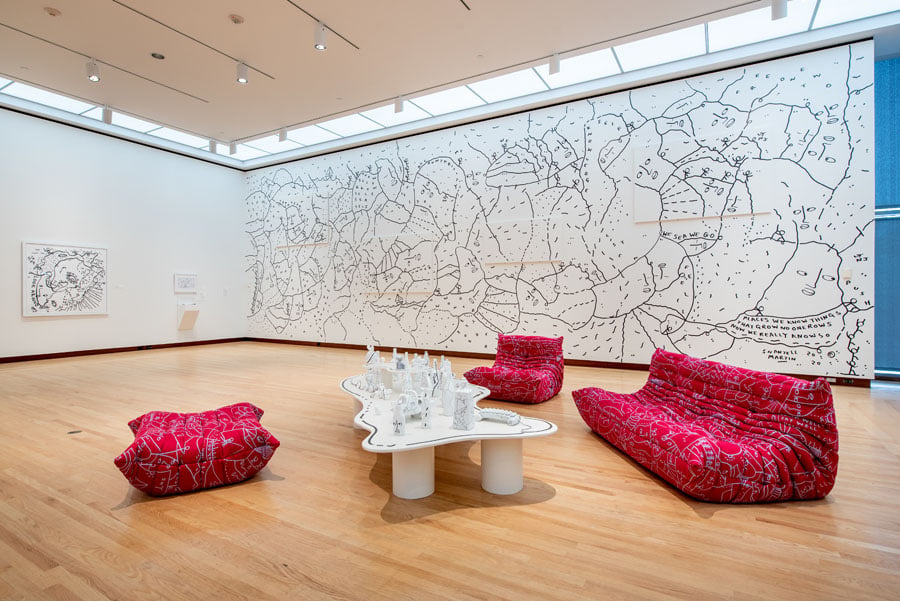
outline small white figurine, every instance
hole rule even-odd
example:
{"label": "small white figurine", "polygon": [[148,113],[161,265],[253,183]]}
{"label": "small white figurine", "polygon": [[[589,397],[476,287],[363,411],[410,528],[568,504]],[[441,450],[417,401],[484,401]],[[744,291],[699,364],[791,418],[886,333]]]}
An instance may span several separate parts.
{"label": "small white figurine", "polygon": [[376,391],[381,383],[382,378],[381,371],[381,362],[380,353],[374,350],[373,345],[367,345],[367,351],[365,361],[365,367],[366,371],[365,378],[365,386],[364,388],[366,392],[372,392]]}
{"label": "small white figurine", "polygon": [[429,399],[436,399],[438,395],[438,391],[440,382],[440,375],[437,369],[437,360],[434,361],[434,367],[428,367],[426,379],[427,384],[426,397]]}
{"label": "small white figurine", "polygon": [[392,378],[391,387],[395,393],[400,393],[404,390],[405,386],[405,382],[407,373],[406,370],[396,369],[391,371]]}
{"label": "small white figurine", "polygon": [[455,380],[451,371],[449,362],[445,362],[441,372],[441,388],[442,414],[446,416],[453,415],[456,396]]}
{"label": "small white figurine", "polygon": [[405,435],[406,416],[405,413],[402,400],[398,399],[393,405],[393,431],[394,435],[401,436]]}
{"label": "small white figurine", "polygon": [[460,387],[456,393],[456,401],[453,416],[452,428],[460,430],[470,430],[475,428],[475,408],[474,397],[472,389],[468,387]]}

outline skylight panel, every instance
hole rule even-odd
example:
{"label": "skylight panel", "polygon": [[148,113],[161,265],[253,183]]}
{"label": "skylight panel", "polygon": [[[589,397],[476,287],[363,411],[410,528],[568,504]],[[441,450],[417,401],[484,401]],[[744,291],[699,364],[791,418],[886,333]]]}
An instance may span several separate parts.
{"label": "skylight panel", "polygon": [[554,75],[549,75],[549,66],[545,63],[534,68],[542,79],[553,89],[610,76],[621,72],[610,48],[606,48],[601,50],[560,60],[560,71]]}
{"label": "skylight panel", "polygon": [[[158,124],[133,117],[112,110],[112,124],[121,127],[142,133],[146,133],[162,127]],[[102,120],[103,107],[95,107],[81,114],[82,116],[97,120]]]}
{"label": "skylight panel", "polygon": [[11,80],[0,78],[0,89],[4,88],[7,85],[11,83]]}
{"label": "skylight panel", "polygon": [[479,98],[472,90],[465,86],[458,87],[411,99],[417,106],[423,109],[432,115],[440,115],[483,105],[484,101]]}
{"label": "skylight panel", "polygon": [[[819,28],[900,10],[900,0],[821,0],[812,29]],[[788,4],[789,15],[793,7],[794,1]]]}
{"label": "skylight panel", "polygon": [[97,120],[102,120],[103,107],[96,106],[80,114],[83,115],[82,116]]}
{"label": "skylight panel", "polygon": [[482,98],[489,103],[515,98],[542,91],[546,91],[548,87],[534,71],[530,68],[469,84],[469,88]]}
{"label": "skylight panel", "polygon": [[816,4],[815,0],[796,0],[790,2],[787,17],[772,21],[770,7],[752,11],[713,21],[708,23],[709,48],[710,52],[733,48],[801,32],[807,30]]}
{"label": "skylight panel", "polygon": [[146,133],[161,127],[159,124],[158,124],[117,112],[113,110],[112,119],[112,124],[135,131]]}
{"label": "skylight panel", "polygon": [[353,114],[319,123],[320,127],[344,137],[351,136],[372,131],[381,128],[380,125],[358,114]]}
{"label": "skylight panel", "polygon": [[430,117],[427,113],[415,105],[409,102],[403,102],[403,110],[399,113],[394,113],[394,103],[384,106],[360,113],[362,115],[375,121],[385,127],[389,127],[423,119]]}
{"label": "skylight panel", "polygon": [[284,142],[279,142],[277,134],[266,137],[250,141],[245,143],[246,146],[260,150],[269,153],[273,154],[295,149],[301,147],[301,145],[287,138]]}
{"label": "skylight panel", "polygon": [[159,128],[148,133],[151,135],[196,148],[202,147],[206,148],[208,145],[208,140],[197,136],[176,130],[166,127]]}
{"label": "skylight panel", "polygon": [[18,82],[14,82],[2,89],[2,93],[11,96],[34,102],[69,112],[79,114],[91,109],[94,105],[67,97]]}
{"label": "skylight panel", "polygon": [[630,71],[701,55],[706,53],[706,43],[703,25],[697,25],[613,47],[624,71]]}
{"label": "skylight panel", "polygon": [[339,136],[314,125],[288,131],[287,138],[305,146],[308,146],[334,140],[339,138]]}
{"label": "skylight panel", "polygon": [[[228,155],[235,159],[241,160],[243,161],[267,155],[271,153],[251,147],[246,144],[237,144],[236,151],[234,154]],[[227,154],[228,149],[227,144],[225,148]]]}

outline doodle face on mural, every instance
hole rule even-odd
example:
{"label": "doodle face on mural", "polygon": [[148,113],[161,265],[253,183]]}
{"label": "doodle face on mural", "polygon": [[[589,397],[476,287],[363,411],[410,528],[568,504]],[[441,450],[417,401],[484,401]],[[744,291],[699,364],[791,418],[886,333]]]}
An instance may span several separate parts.
{"label": "doodle face on mural", "polygon": [[[248,271],[253,291],[249,317],[252,336],[484,352],[495,349],[497,332],[565,337],[566,357],[601,361],[646,362],[657,347],[760,369],[825,375],[872,374],[873,135],[871,42],[865,42],[648,87],[328,155],[256,172],[248,177]],[[850,265],[852,281],[839,276]]]}

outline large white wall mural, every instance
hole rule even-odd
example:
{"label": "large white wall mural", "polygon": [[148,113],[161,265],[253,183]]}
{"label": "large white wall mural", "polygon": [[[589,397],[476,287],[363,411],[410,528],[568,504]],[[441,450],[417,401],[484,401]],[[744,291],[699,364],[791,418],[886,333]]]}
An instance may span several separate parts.
{"label": "large white wall mural", "polygon": [[565,336],[565,356],[590,360],[646,363],[656,347],[754,368],[794,373],[871,377],[873,368],[873,62],[870,41],[643,88],[310,159],[248,175],[248,272],[251,282],[250,335],[260,337],[485,352],[494,351],[497,332]]}

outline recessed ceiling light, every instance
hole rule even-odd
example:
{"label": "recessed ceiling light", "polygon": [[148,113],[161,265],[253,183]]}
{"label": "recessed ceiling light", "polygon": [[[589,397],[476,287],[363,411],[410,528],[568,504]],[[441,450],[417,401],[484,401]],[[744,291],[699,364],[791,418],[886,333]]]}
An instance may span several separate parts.
{"label": "recessed ceiling light", "polygon": [[242,62],[238,62],[236,69],[236,81],[240,84],[247,84],[249,80],[248,77],[248,68],[246,64]]}
{"label": "recessed ceiling light", "polygon": [[321,21],[317,21],[314,32],[314,48],[319,51],[323,51],[327,49],[327,44],[326,40],[327,36],[327,26]]}
{"label": "recessed ceiling light", "polygon": [[44,7],[44,9],[45,13],[52,17],[57,17],[61,15],[62,14],[60,10],[54,7],[46,6],[48,7]]}
{"label": "recessed ceiling light", "polygon": [[164,60],[166,56],[161,53],[157,52],[153,52],[149,55],[153,58],[159,60]]}
{"label": "recessed ceiling light", "polygon": [[236,25],[244,24],[245,20],[241,15],[235,14],[229,14],[228,17],[231,22]]}
{"label": "recessed ceiling light", "polygon": [[86,74],[89,81],[94,82],[99,82],[101,78],[100,75],[100,70],[98,65],[92,57],[86,64]]}

